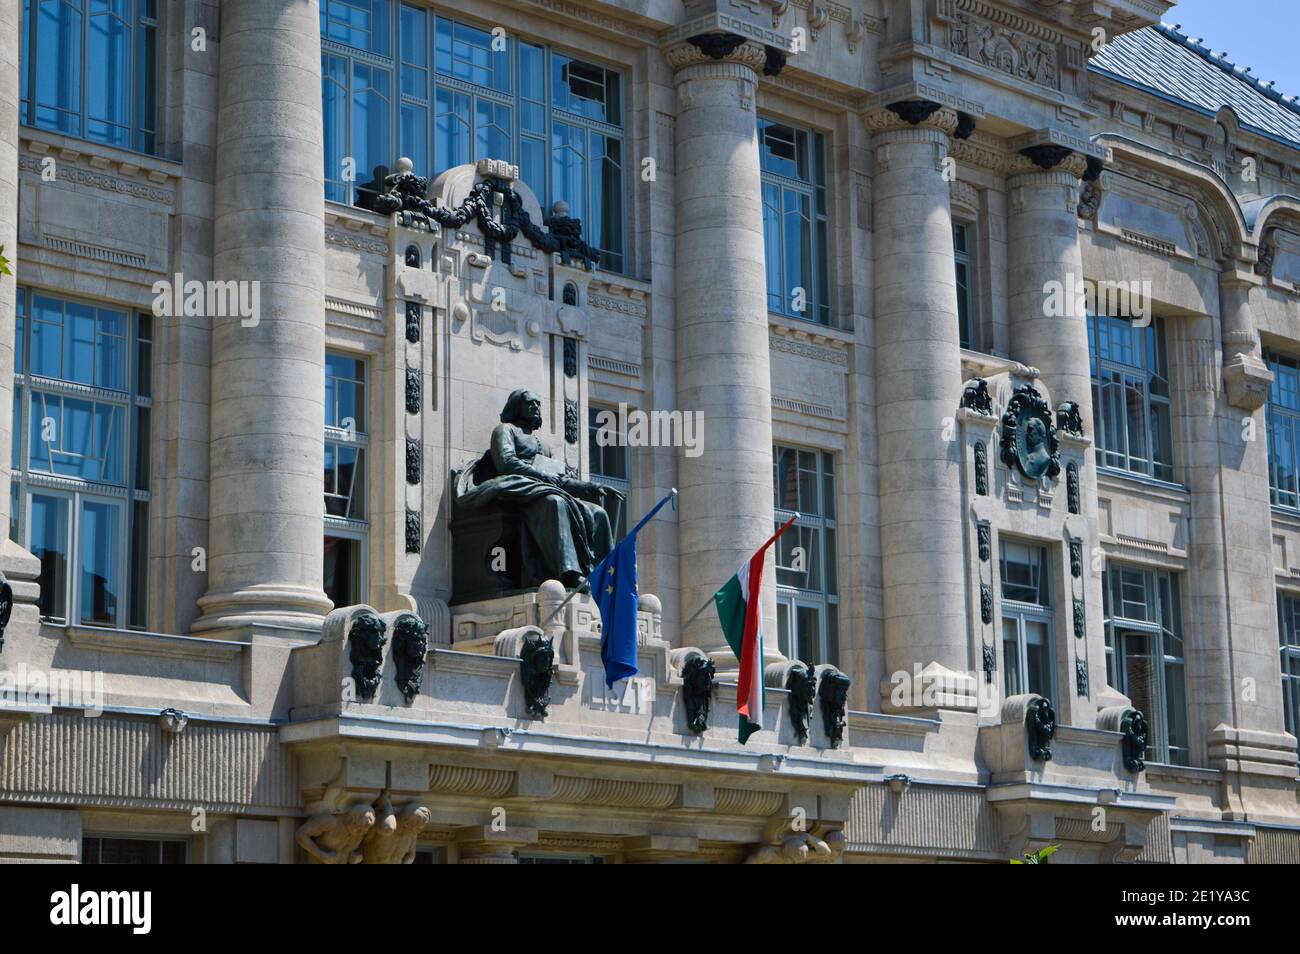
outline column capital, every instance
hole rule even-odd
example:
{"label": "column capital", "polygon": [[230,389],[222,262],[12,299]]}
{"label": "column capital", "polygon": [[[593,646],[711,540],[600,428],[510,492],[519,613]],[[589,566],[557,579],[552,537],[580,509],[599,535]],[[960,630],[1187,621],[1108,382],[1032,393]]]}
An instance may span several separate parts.
{"label": "column capital", "polygon": [[938,132],[949,138],[967,138],[974,130],[974,119],[968,115],[934,101],[921,99],[897,101],[865,112],[862,118],[867,131],[873,135],[910,130],[928,130]]}
{"label": "column capital", "polygon": [[718,32],[709,32],[690,36],[669,46],[665,51],[665,56],[670,68],[677,74],[691,66],[706,66],[710,64],[738,66],[757,73],[762,72],[768,75],[776,75],[784,65],[785,53],[778,48],[764,45],[734,33]]}
{"label": "column capital", "polygon": [[1009,158],[1007,170],[1008,176],[1024,177],[1026,185],[1038,182],[1045,186],[1054,184],[1066,176],[1072,181],[1086,178],[1093,166],[1090,158],[1068,147],[1050,143],[1043,143],[1019,149],[1019,154]]}

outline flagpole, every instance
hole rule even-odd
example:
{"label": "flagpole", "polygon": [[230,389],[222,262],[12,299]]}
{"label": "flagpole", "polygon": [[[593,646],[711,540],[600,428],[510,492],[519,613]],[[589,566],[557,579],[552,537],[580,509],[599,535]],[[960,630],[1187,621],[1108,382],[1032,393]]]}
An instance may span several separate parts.
{"label": "flagpole", "polygon": [[[686,620],[681,624],[679,629],[683,631],[711,606],[715,604],[715,597],[711,596]],[[793,515],[759,550],[764,551],[772,545],[801,515],[795,511]]]}

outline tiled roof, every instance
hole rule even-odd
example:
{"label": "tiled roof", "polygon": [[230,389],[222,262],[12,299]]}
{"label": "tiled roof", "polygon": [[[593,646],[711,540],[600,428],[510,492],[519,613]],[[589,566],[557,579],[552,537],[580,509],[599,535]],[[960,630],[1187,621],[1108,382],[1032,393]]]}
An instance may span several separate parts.
{"label": "tiled roof", "polygon": [[1199,41],[1184,35],[1177,28],[1162,24],[1115,37],[1092,58],[1090,68],[1101,74],[1145,89],[1211,115],[1226,105],[1234,110],[1242,127],[1300,146],[1300,96],[1286,96],[1250,74],[1249,68],[1237,66]]}

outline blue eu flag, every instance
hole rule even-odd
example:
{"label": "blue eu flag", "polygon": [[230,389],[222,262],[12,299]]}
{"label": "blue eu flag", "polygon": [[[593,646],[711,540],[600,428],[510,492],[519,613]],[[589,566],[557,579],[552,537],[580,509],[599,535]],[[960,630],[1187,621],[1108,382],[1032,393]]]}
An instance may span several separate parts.
{"label": "blue eu flag", "polygon": [[590,577],[591,590],[601,614],[602,626],[601,654],[607,686],[637,674],[637,614],[638,598],[636,540],[637,533],[676,494],[675,489],[655,505],[594,569]]}

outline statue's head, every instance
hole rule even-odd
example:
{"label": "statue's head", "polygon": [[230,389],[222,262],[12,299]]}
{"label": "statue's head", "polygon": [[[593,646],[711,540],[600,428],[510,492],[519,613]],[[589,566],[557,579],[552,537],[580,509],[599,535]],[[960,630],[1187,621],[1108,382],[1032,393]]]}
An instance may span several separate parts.
{"label": "statue's head", "polygon": [[344,827],[348,830],[355,832],[367,830],[376,823],[376,814],[372,806],[363,803],[352,806],[342,817]]}
{"label": "statue's head", "polygon": [[398,617],[394,624],[394,652],[400,655],[404,661],[417,662],[426,655],[428,626],[414,614],[407,613]]}
{"label": "statue's head", "polygon": [[542,404],[541,399],[535,393],[525,389],[519,389],[511,393],[500,415],[500,420],[504,423],[511,423],[527,431],[541,429],[543,422],[541,410]]}
{"label": "statue's head", "polygon": [[1041,419],[1035,417],[1028,420],[1025,432],[1025,447],[1032,452],[1043,446],[1047,440],[1047,428]]}

